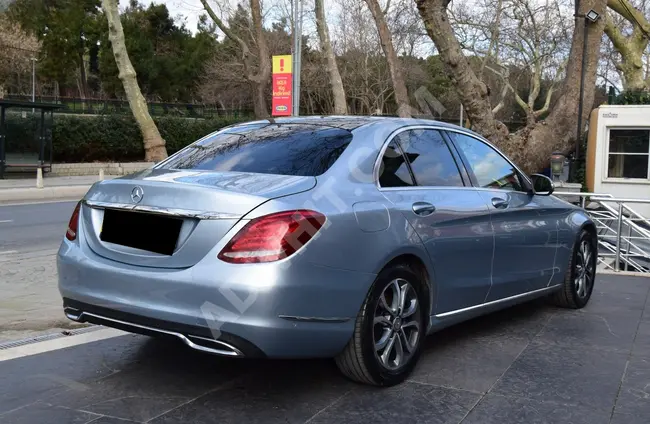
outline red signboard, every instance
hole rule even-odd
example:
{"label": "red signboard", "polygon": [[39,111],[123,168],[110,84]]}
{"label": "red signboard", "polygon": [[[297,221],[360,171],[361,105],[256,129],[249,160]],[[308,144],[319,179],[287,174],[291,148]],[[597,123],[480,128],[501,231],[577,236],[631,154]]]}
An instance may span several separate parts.
{"label": "red signboard", "polygon": [[292,72],[291,55],[283,55],[281,56],[273,56],[273,65],[272,88],[273,92],[272,101],[272,116],[288,116],[292,115]]}

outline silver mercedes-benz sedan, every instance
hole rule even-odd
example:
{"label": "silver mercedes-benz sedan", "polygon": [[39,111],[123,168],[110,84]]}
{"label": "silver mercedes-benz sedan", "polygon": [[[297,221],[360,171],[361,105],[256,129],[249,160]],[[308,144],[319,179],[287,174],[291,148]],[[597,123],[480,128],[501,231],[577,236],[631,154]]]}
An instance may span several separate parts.
{"label": "silver mercedes-benz sedan", "polygon": [[144,334],[175,337],[194,349],[226,356],[283,358],[332,357],[348,378],[373,385],[392,385],[404,380],[415,366],[426,335],[463,320],[546,295],[561,307],[583,308],[592,294],[596,268],[597,243],[595,226],[583,210],[553,196],[553,182],[543,175],[527,176],[483,137],[463,128],[430,120],[359,117],[309,117],[258,121],[227,127],[203,138],[142,173],[96,183],[75,209],[58,254],[59,287],[67,317],[77,322],[90,322]]}

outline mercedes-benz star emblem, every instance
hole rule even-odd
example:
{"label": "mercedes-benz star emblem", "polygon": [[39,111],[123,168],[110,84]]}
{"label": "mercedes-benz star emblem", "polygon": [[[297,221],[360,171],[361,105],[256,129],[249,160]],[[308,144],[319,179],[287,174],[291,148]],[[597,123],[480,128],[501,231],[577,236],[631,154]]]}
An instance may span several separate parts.
{"label": "mercedes-benz star emblem", "polygon": [[131,198],[134,203],[138,203],[142,200],[144,195],[142,187],[138,186],[134,187],[131,193]]}

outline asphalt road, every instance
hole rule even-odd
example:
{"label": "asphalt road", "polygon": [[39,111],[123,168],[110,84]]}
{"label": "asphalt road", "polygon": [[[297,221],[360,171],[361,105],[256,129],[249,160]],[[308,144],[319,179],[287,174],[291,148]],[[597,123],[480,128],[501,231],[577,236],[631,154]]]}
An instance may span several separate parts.
{"label": "asphalt road", "polygon": [[0,255],[17,252],[27,252],[54,249],[59,245],[63,237],[71,214],[77,202],[67,201],[65,202],[47,203],[0,206]]}

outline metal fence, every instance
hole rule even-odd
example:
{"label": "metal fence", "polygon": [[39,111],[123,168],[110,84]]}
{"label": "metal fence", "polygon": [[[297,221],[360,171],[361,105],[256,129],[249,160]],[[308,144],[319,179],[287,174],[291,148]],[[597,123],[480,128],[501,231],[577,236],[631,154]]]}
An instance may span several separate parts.
{"label": "metal fence", "polygon": [[[224,109],[212,104],[178,103],[148,102],[149,113],[153,116],[173,116],[205,119],[222,117],[233,118],[244,118],[253,116],[253,111],[244,109]],[[45,96],[38,96],[34,99],[38,102],[58,104],[62,106],[56,113],[97,115],[108,114],[132,114],[127,101],[114,99],[87,99]],[[5,98],[9,99],[31,101],[31,96],[25,95],[6,95]]]}
{"label": "metal fence", "polygon": [[639,204],[650,204],[650,199],[616,198],[610,194],[590,193],[556,192],[555,195],[571,197],[580,196],[580,206],[586,209],[596,225],[598,232],[599,255],[598,259],[599,265],[606,269],[617,271],[631,271],[645,273],[650,273],[650,220],[641,215],[630,205]]}

